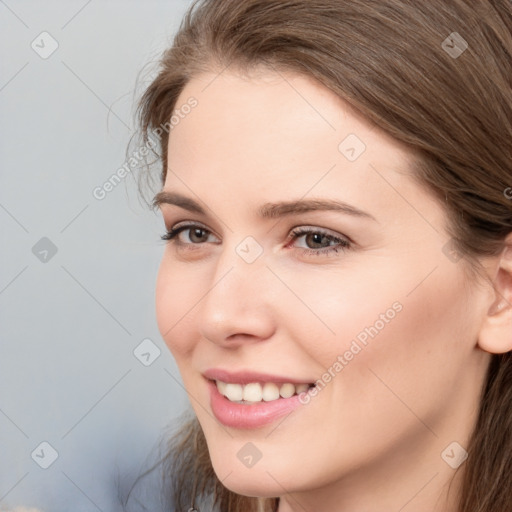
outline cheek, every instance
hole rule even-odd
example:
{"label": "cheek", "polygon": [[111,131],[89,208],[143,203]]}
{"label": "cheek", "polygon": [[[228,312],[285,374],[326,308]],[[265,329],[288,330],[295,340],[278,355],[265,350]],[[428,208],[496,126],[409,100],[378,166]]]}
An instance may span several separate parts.
{"label": "cheek", "polygon": [[192,327],[191,322],[192,315],[190,313],[199,302],[204,293],[200,284],[194,277],[188,270],[175,261],[170,262],[170,258],[164,254],[157,276],[155,294],[156,318],[160,334],[168,347],[177,360],[184,356],[192,349],[187,334]]}
{"label": "cheek", "polygon": [[[287,310],[282,310],[288,326],[293,326],[293,339],[298,340],[309,357],[333,373],[348,372],[355,379],[361,379],[357,386],[379,385],[367,369],[382,369],[399,387],[423,380],[425,393],[432,389],[428,382],[437,382],[441,386],[453,379],[449,368],[460,368],[471,354],[471,340],[476,330],[464,321],[470,314],[468,304],[471,300],[465,287],[463,274],[446,259],[438,261],[433,257],[429,265],[412,267],[401,262],[386,266],[385,272],[381,272],[376,265],[351,272],[350,262],[343,268],[303,274],[295,282],[294,292],[302,300],[286,300]],[[343,356],[342,369],[338,357]],[[428,275],[437,262],[436,270]],[[410,390],[418,388],[415,384]]]}
{"label": "cheek", "polygon": [[305,272],[283,270],[281,274],[287,283],[293,283],[292,288],[295,296],[283,296],[283,303],[287,307],[279,309],[279,318],[283,318],[287,329],[292,329],[294,333],[292,338],[301,343],[303,349],[312,359],[317,361],[327,368],[343,353],[350,350],[355,339],[363,348],[378,333],[379,338],[402,314],[403,294],[397,284],[397,280],[392,278],[388,268],[388,277],[386,283],[375,269],[368,268],[365,272],[355,268],[355,264],[348,261],[339,263],[337,268],[333,266]]}

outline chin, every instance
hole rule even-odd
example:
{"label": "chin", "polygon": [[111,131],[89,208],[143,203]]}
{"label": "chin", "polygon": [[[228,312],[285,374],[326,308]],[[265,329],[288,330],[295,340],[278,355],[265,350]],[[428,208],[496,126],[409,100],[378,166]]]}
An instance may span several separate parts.
{"label": "chin", "polygon": [[[244,496],[266,498],[273,498],[283,494],[282,487],[278,486],[273,480],[268,482],[266,486],[262,481],[255,481],[257,477],[248,475],[248,478],[241,478],[232,474],[221,483],[226,487],[226,488],[235,493]],[[267,475],[264,475],[268,478],[271,478]]]}
{"label": "chin", "polygon": [[225,454],[219,454],[218,458],[214,456],[212,458],[212,463],[214,471],[217,477],[227,489],[239,495],[252,497],[271,498],[279,496],[283,494],[283,488],[290,492],[296,489],[293,480],[282,475],[293,474],[293,470],[283,472],[283,467],[275,467],[270,463],[265,464],[263,460],[259,461],[251,468],[246,468],[242,463],[237,460],[235,465],[227,463]]}

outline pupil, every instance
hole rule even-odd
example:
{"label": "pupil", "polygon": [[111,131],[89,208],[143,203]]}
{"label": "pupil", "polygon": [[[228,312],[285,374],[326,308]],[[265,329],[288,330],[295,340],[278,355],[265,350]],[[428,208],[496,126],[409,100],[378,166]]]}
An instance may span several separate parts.
{"label": "pupil", "polygon": [[204,237],[204,229],[200,228],[195,228],[193,231],[191,239],[194,241],[198,241],[199,240],[194,240],[194,237],[201,239],[203,234]]}
{"label": "pupil", "polygon": [[318,233],[315,233],[308,235],[313,238],[313,244],[317,244],[321,245],[324,235]]}

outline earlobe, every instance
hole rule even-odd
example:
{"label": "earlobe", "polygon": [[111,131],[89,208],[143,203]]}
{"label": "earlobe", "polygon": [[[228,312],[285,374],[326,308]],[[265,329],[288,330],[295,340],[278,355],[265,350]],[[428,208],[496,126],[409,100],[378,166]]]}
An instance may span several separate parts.
{"label": "earlobe", "polygon": [[500,257],[495,278],[493,282],[495,293],[495,299],[489,308],[481,328],[478,343],[479,347],[483,350],[495,354],[504,353],[512,351],[512,239],[510,235],[506,240],[507,245],[504,249]]}

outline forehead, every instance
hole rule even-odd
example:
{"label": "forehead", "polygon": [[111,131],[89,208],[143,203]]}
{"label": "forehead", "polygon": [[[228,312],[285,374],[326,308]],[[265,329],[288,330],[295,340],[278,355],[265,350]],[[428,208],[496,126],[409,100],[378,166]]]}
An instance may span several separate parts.
{"label": "forehead", "polygon": [[413,155],[406,147],[371,124],[331,91],[312,79],[294,74],[269,71],[251,76],[225,71],[219,74],[207,73],[196,76],[186,85],[176,104],[177,111],[193,96],[198,105],[189,111],[170,132],[168,152],[168,171],[165,187],[185,192],[187,187],[207,195],[214,190],[217,197],[244,205],[249,198],[283,201],[283,192],[294,198],[319,195],[354,200],[360,207],[372,212],[376,208],[391,208],[398,214],[401,193],[416,202],[419,196],[428,194],[409,176]]}
{"label": "forehead", "polygon": [[[287,149],[298,140],[316,142],[320,139],[325,142],[316,151],[317,158],[332,152],[338,156],[338,145],[347,135],[352,134],[364,141],[367,150],[393,150],[396,157],[406,158],[409,149],[384,133],[378,130],[354,109],[331,91],[311,78],[286,72],[259,69],[255,76],[226,71],[204,73],[195,77],[188,82],[177,101],[176,109],[185,104],[190,96],[197,100],[197,106],[187,116],[181,116],[179,130],[175,129],[171,132],[170,145],[175,138],[190,137],[189,131],[193,131],[196,139],[201,139],[206,143],[214,142],[233,150],[225,135],[230,135],[236,140],[244,143],[243,151],[257,150],[257,143],[274,144],[275,148]],[[302,153],[309,149],[309,145],[294,146],[295,154]],[[210,130],[213,124],[217,130]]]}

